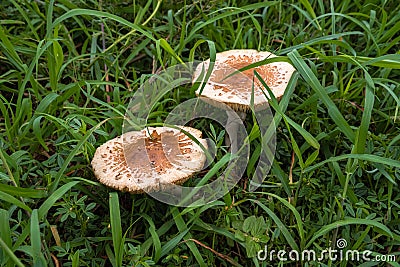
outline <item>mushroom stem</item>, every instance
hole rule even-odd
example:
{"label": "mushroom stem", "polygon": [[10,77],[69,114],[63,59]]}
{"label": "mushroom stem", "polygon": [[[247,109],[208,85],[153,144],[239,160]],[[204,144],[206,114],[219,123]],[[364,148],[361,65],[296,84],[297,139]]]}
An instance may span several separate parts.
{"label": "mushroom stem", "polygon": [[[226,112],[228,116],[226,125],[225,144],[229,149],[230,153],[232,150],[235,154],[238,151],[237,136],[238,129],[241,123],[242,124],[246,118],[246,112],[240,111],[235,112],[231,110],[226,111]],[[229,133],[229,135],[226,134]]]}

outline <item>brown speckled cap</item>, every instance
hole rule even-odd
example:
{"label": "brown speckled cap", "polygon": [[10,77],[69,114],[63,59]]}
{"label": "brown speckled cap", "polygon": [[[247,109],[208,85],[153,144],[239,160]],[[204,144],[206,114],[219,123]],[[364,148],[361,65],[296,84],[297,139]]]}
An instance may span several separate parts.
{"label": "brown speckled cap", "polygon": [[140,131],[135,131],[126,133],[109,141],[98,147],[91,163],[96,177],[102,183],[108,186],[122,191],[126,191],[132,193],[140,193],[152,191],[159,191],[169,184],[182,184],[196,172],[201,170],[206,160],[205,153],[199,145],[183,132],[185,131],[193,136],[207,149],[206,140],[201,139],[201,131],[188,127],[180,127],[184,131],[175,129],[166,127],[150,127]]}
{"label": "brown speckled cap", "polygon": [[[201,96],[221,103],[225,103],[237,111],[247,111],[250,107],[254,69],[250,69],[226,78],[232,73],[246,66],[268,58],[276,57],[277,56],[269,52],[260,52],[250,49],[242,50],[230,50],[216,54],[216,59],[213,71],[202,92]],[[271,90],[276,98],[280,98],[283,95],[287,85],[295,69],[292,65],[286,62],[276,62],[259,66],[255,69],[263,79]],[[254,76],[254,107],[256,108],[267,103],[267,99],[264,95],[269,95],[258,79]],[[210,59],[201,63],[197,66],[193,76],[193,83],[199,79],[201,73],[207,72],[210,63]],[[200,96],[201,86],[195,93]]]}

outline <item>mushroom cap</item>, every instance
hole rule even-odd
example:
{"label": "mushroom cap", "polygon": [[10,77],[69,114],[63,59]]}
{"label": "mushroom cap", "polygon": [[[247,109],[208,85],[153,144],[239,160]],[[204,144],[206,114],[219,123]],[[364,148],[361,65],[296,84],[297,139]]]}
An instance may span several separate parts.
{"label": "mushroom cap", "polygon": [[[121,191],[133,193],[140,193],[161,190],[171,184],[182,184],[196,172],[201,170],[206,160],[205,154],[201,147],[188,136],[179,130],[167,127],[149,127],[140,131],[127,132],[120,136],[108,141],[97,148],[91,163],[96,177],[102,183],[108,186]],[[207,144],[205,139],[201,139],[201,131],[188,127],[180,126],[181,129],[192,135],[207,149]]]}
{"label": "mushroom cap", "polygon": [[[268,100],[265,95],[269,98],[268,91],[263,89],[264,88],[258,78],[254,76],[254,69],[256,70],[271,90],[276,98],[280,98],[283,95],[287,85],[295,69],[292,65],[286,62],[274,62],[269,64],[263,65],[238,73],[227,78],[230,74],[244,67],[268,58],[276,57],[277,56],[269,52],[260,52],[250,49],[245,49],[241,50],[230,50],[216,54],[216,59],[214,67],[209,80],[205,84],[200,96],[228,105],[237,111],[247,111],[250,109],[253,79],[254,77],[254,108],[259,108],[267,104]],[[193,75],[192,83],[196,82],[203,71],[203,78],[210,64],[210,60],[208,59],[197,66]],[[200,95],[201,86],[196,91],[196,95]]]}

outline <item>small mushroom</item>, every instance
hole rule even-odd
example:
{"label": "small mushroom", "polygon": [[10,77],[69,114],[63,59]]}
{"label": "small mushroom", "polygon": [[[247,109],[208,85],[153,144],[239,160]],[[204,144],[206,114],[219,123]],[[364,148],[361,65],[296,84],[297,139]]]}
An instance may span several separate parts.
{"label": "small mushroom", "polygon": [[[230,50],[216,54],[215,64],[210,77],[203,87],[201,85],[196,91],[196,95],[213,100],[212,102],[224,103],[237,112],[242,121],[246,118],[246,112],[251,109],[252,94],[253,96],[254,110],[264,109],[268,103],[268,91],[266,91],[257,77],[254,77],[254,69],[258,73],[272,91],[275,97],[279,99],[284,93],[288,83],[295,69],[291,64],[284,62],[275,62],[250,69],[231,75],[232,73],[253,63],[269,58],[277,56],[269,52],[260,52],[250,49],[242,50]],[[210,59],[201,63],[197,66],[193,76],[193,82],[200,81],[200,75],[203,74],[203,78],[208,69],[210,64]],[[235,131],[237,124],[242,122],[234,119],[228,113],[228,120],[226,130],[232,133],[232,139],[235,139]]]}
{"label": "small mushroom", "polygon": [[190,134],[195,137],[202,146],[206,149],[206,140],[201,139],[201,131],[188,127],[180,127],[182,131],[168,127],[150,127],[139,131],[135,131],[124,133],[123,135],[110,140],[97,148],[91,163],[96,177],[102,183],[115,189],[132,193],[140,193],[161,190],[170,184],[182,184],[187,180],[196,172],[201,170],[206,160],[205,154],[202,148],[193,140],[183,132],[184,131]]}

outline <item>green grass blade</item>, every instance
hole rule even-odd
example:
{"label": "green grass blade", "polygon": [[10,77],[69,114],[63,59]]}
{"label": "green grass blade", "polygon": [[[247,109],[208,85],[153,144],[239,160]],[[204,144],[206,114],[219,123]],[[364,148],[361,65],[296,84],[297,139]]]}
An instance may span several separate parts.
{"label": "green grass blade", "polygon": [[328,159],[318,163],[305,169],[304,172],[309,172],[321,167],[323,165],[330,162],[336,162],[345,159],[349,159],[349,158],[368,161],[382,164],[390,166],[397,168],[400,168],[400,161],[375,155],[367,154],[346,154],[344,155],[343,155],[332,157]]}
{"label": "green grass blade", "polygon": [[68,191],[77,184],[80,182],[78,181],[74,181],[66,184],[65,184],[52,193],[43,203],[38,210],[39,219],[42,219],[46,215],[49,210],[56,202],[59,199]]}
{"label": "green grass blade", "polygon": [[[29,212],[31,212],[32,211],[30,207],[29,207],[24,203],[11,195],[4,192],[0,190],[0,198],[2,201],[10,203],[19,207]],[[19,187],[17,190],[20,189]]]}
{"label": "green grass blade", "polygon": [[[157,235],[160,236],[161,236],[167,233],[175,224],[172,218],[171,220],[170,220],[166,222],[161,226],[157,229]],[[153,243],[153,240],[151,236],[150,236],[146,241],[142,243],[140,250],[140,254],[142,255],[146,255],[148,252],[150,248]]]}
{"label": "green grass blade", "polygon": [[297,51],[296,49],[288,54],[288,56],[291,60],[294,66],[306,82],[319,96],[327,108],[330,116],[336,124],[337,126],[350,141],[355,142],[355,134],[339,110],[320,83],[315,75],[305,62]]}
{"label": "green grass blade", "polygon": [[109,194],[110,217],[111,223],[111,228],[113,244],[114,249],[115,263],[116,265],[113,267],[120,267],[122,266],[123,256],[123,244],[121,220],[119,201],[118,194],[115,192]]}
{"label": "green grass blade", "polygon": [[281,55],[285,55],[285,54],[295,50],[300,49],[311,46],[315,44],[317,44],[325,42],[332,40],[336,40],[349,35],[363,35],[363,33],[358,31],[350,31],[350,32],[335,34],[323,36],[322,37],[312,38],[312,40],[307,41],[303,43],[287,48],[280,50],[278,54]]}
{"label": "green grass blade", "polygon": [[42,244],[41,241],[39,222],[38,210],[35,208],[32,212],[31,218],[30,231],[30,236],[32,252],[33,260],[33,265],[34,267],[38,267],[47,266],[42,252],[41,249]]}
{"label": "green grass blade", "polygon": [[[171,207],[171,212],[174,218],[175,223],[180,233],[187,231],[188,229],[187,225],[183,219],[177,207]],[[193,255],[196,259],[198,264],[203,267],[203,266],[207,266],[207,265],[204,260],[202,255],[198,249],[193,241],[188,241],[184,243],[189,247],[189,248]],[[185,236],[184,238],[185,240],[193,238],[189,231]]]}
{"label": "green grass blade", "polygon": [[109,13],[100,11],[84,9],[81,9],[77,8],[79,9],[74,9],[67,12],[59,17],[55,20],[53,22],[51,28],[52,29],[63,22],[63,21],[68,19],[69,18],[77,16],[82,16],[86,15],[90,16],[103,17],[113,20],[121,24],[129,27],[133,29],[134,29],[155,42],[156,40],[150,33],[144,30],[139,26],[124,19],[116,15]]}
{"label": "green grass blade", "polygon": [[288,208],[290,209],[295,217],[298,229],[301,245],[300,247],[302,248],[304,244],[303,244],[305,241],[305,236],[304,232],[303,223],[301,216],[294,206],[286,200],[272,193],[260,192],[262,194],[268,195],[277,199]]}
{"label": "green grass blade", "polygon": [[272,211],[266,206],[257,200],[249,199],[248,200],[256,204],[262,208],[275,223],[284,236],[289,246],[294,250],[299,251],[299,248],[293,237],[283,222],[277,217],[273,211]]}
{"label": "green grass blade", "polygon": [[17,3],[13,0],[10,0],[10,1],[16,8],[25,20],[28,25],[29,29],[31,30],[31,32],[34,36],[36,40],[40,40],[40,38],[35,28],[35,27],[32,22],[32,19],[30,19],[26,11]]}
{"label": "green grass blade", "polygon": [[3,209],[0,209],[0,238],[3,238],[2,242],[4,242],[4,249],[2,245],[0,245],[0,265],[8,266],[12,266],[12,263],[9,256],[7,254],[9,253],[6,251],[6,247],[8,248],[12,247],[11,232],[9,221],[10,220],[8,211]]}
{"label": "green grass blade", "polygon": [[25,188],[12,186],[4,184],[0,184],[0,192],[6,193],[13,196],[28,198],[44,198],[47,196],[47,192],[45,190],[35,189]]}
{"label": "green grass blade", "polygon": [[16,266],[23,267],[25,266],[20,260],[13,252],[10,248],[2,238],[2,236],[0,236],[0,247],[9,258],[13,261]]}
{"label": "green grass blade", "polygon": [[8,57],[8,59],[19,71],[23,72],[26,70],[26,66],[21,59],[15,49],[13,44],[11,42],[7,36],[6,33],[1,25],[0,26],[0,47],[4,48],[2,49]]}
{"label": "green grass blade", "polygon": [[161,38],[162,39],[157,40],[157,43],[159,43],[161,47],[177,60],[179,63],[184,64],[183,60],[178,56],[169,44],[165,39]]}
{"label": "green grass blade", "polygon": [[356,218],[346,218],[346,219],[338,221],[335,222],[328,225],[323,226],[320,230],[315,233],[314,234],[307,244],[305,248],[306,249],[318,238],[339,227],[353,224],[360,225],[374,226],[380,229],[388,236],[393,238],[393,235],[389,228],[382,224],[382,223],[372,220],[368,219]]}
{"label": "green grass blade", "polygon": [[[283,111],[281,110],[277,100],[273,93],[266,83],[259,74],[258,74],[256,70],[254,73],[257,78],[262,84],[264,88],[268,91],[268,95],[270,96],[271,100],[269,101],[270,105],[274,108],[275,111],[277,111],[287,124],[292,126],[296,131],[300,133],[309,144],[316,149],[317,149],[321,148],[319,143],[312,135],[299,125],[283,113]],[[263,92],[266,98],[267,96],[263,90]]]}
{"label": "green grass blade", "polygon": [[160,257],[164,257],[166,255],[172,250],[177,247],[177,246],[182,240],[189,230],[187,228],[186,230],[180,233],[176,236],[167,242],[162,246]]}
{"label": "green grass blade", "polygon": [[51,193],[55,191],[62,177],[62,176],[72,160],[81,148],[87,141],[89,138],[101,125],[107,121],[108,120],[104,120],[104,121],[93,127],[88,131],[86,133],[78,142],[74,148],[65,160],[59,171],[57,173],[54,181],[51,185],[49,191]]}
{"label": "green grass blade", "polygon": [[300,0],[300,2],[306,9],[312,19],[311,21],[312,23],[314,19],[315,21],[315,22],[317,29],[321,31],[322,29],[317,20],[315,19],[317,18],[313,8],[312,7],[309,1],[307,0]]}
{"label": "green grass blade", "polygon": [[218,15],[207,20],[197,24],[190,32],[186,38],[186,43],[190,42],[195,37],[197,32],[204,28],[208,25],[216,22],[217,21],[230,16],[234,16],[243,12],[250,13],[247,11],[254,10],[260,8],[264,8],[275,5],[279,2],[276,1],[269,1],[271,2],[257,3],[248,5],[238,8],[232,7],[219,9],[217,12],[225,11],[222,14]]}
{"label": "green grass blade", "polygon": [[156,262],[161,258],[162,252],[160,238],[156,231],[156,227],[151,217],[150,217],[146,214],[142,214],[142,217],[148,222],[150,226],[148,229],[152,238],[155,252],[154,257],[154,261]]}
{"label": "green grass blade", "polygon": [[80,253],[79,255],[80,251],[78,249],[73,256],[72,261],[72,267],[78,267],[82,266],[80,264]]}

